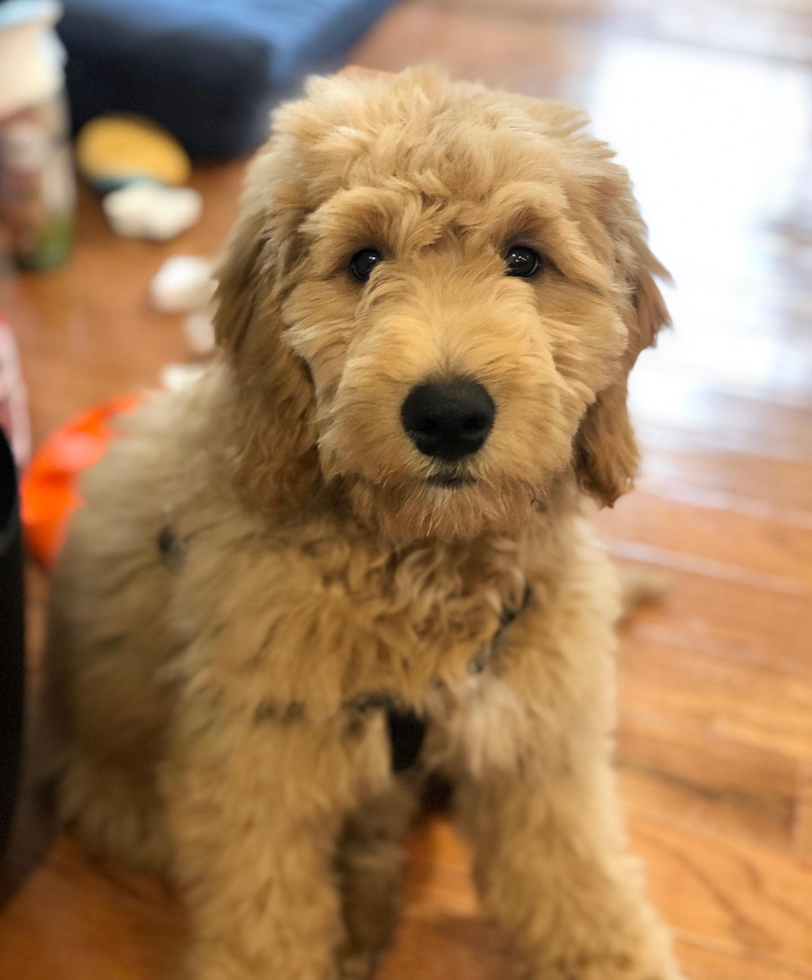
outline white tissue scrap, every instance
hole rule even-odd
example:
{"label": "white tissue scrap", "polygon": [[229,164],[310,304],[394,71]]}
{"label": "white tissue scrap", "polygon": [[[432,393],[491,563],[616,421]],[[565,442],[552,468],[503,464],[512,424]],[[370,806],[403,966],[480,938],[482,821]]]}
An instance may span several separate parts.
{"label": "white tissue scrap", "polygon": [[150,283],[150,297],[153,307],[161,312],[174,313],[196,313],[208,307],[214,292],[215,284],[211,277],[212,265],[210,260],[199,256],[183,255],[176,255],[165,261]]}
{"label": "white tissue scrap", "polygon": [[103,200],[102,205],[113,231],[120,236],[163,241],[173,238],[199,221],[202,210],[202,196],[193,188],[172,188],[145,182],[135,182],[107,195]]}
{"label": "white tissue scrap", "polygon": [[190,349],[197,354],[208,354],[215,348],[215,334],[211,308],[205,309],[188,315],[183,322],[183,331]]}

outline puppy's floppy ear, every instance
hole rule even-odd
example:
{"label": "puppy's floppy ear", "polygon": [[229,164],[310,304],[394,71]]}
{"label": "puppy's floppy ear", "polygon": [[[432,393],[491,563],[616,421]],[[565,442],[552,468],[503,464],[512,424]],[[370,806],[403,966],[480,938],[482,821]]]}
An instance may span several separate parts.
{"label": "puppy's floppy ear", "polygon": [[247,332],[257,300],[259,272],[262,253],[267,241],[261,213],[248,211],[241,214],[231,231],[214,273],[217,283],[214,322],[217,343],[232,356],[236,353]]}
{"label": "puppy's floppy ear", "polygon": [[298,228],[307,211],[304,194],[286,175],[296,171],[287,154],[276,147],[273,140],[251,167],[243,196],[243,209],[233,228],[214,274],[217,281],[215,323],[216,338],[224,354],[230,386],[232,435],[237,490],[255,506],[265,509],[288,503],[301,503],[318,479],[313,393],[306,366],[293,355],[286,340],[281,306],[285,294],[293,286],[292,269],[296,265]]}
{"label": "puppy's floppy ear", "polygon": [[636,241],[635,256],[638,271],[634,274],[632,302],[623,311],[629,337],[629,343],[621,365],[620,378],[601,392],[587,411],[578,431],[575,448],[575,467],[580,487],[602,504],[611,507],[618,498],[630,488],[637,474],[639,459],[638,449],[627,406],[627,377],[642,350],[655,344],[659,330],[670,323],[668,312],[654,278],[669,279],[668,273],[653,256],[642,239]]}

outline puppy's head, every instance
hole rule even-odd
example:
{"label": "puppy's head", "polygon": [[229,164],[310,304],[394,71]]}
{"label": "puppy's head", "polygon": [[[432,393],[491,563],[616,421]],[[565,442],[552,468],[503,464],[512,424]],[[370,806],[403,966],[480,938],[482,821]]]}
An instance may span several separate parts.
{"label": "puppy's head", "polygon": [[667,314],[652,277],[665,273],[650,253],[626,172],[614,163],[606,146],[583,133],[584,116],[570,107],[493,92],[422,70],[396,76],[313,81],[306,99],[279,110],[272,139],[251,170],[242,211],[219,269],[218,337],[232,366],[242,402],[241,483],[265,504],[294,502],[323,483],[337,488],[359,517],[394,538],[468,536],[520,527],[562,474],[573,469],[584,491],[611,505],[635,476],[637,453],[626,409],[626,377],[640,351],[652,343]]}

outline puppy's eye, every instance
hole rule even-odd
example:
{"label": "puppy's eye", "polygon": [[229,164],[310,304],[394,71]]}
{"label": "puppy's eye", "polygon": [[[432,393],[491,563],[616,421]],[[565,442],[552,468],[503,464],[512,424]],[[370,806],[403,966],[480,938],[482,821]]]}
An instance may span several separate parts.
{"label": "puppy's eye", "polygon": [[364,248],[355,253],[350,260],[349,267],[350,271],[356,279],[362,282],[366,282],[374,269],[384,258],[379,251],[373,248]]}
{"label": "puppy's eye", "polygon": [[542,261],[537,252],[528,246],[520,245],[514,245],[509,248],[505,255],[506,270],[505,274],[512,277],[529,278],[535,275],[540,269]]}

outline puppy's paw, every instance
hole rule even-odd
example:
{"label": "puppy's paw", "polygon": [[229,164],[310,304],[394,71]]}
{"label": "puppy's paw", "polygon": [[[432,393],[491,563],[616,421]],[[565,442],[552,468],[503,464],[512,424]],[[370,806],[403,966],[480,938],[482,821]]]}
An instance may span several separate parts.
{"label": "puppy's paw", "polygon": [[338,980],[369,980],[375,969],[377,958],[373,953],[355,951],[340,955],[338,961]]}
{"label": "puppy's paw", "polygon": [[534,980],[686,980],[678,966],[668,957],[661,963],[656,965],[641,963],[630,956],[618,955],[610,957],[574,957],[565,961],[560,961],[532,976]]}

